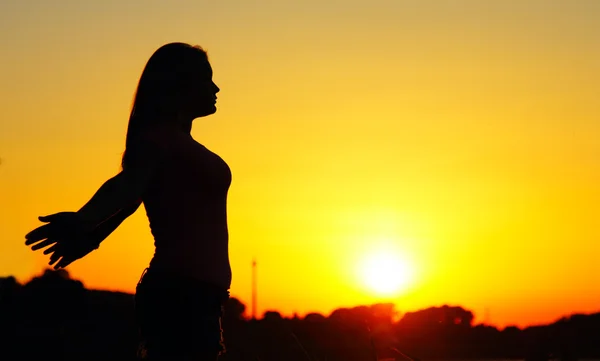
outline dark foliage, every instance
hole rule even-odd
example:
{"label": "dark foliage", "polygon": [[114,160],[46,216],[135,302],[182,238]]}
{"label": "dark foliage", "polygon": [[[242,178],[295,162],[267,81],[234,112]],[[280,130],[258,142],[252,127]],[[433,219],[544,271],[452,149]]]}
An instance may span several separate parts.
{"label": "dark foliage", "polygon": [[[557,358],[568,361],[579,359],[600,359],[600,313],[588,315],[571,315],[549,325],[524,328],[508,327],[502,330],[488,325],[473,325],[474,314],[460,307],[442,306],[404,314],[399,318],[392,304],[381,304],[337,309],[328,316],[312,313],[303,317],[284,318],[276,311],[266,312],[261,320],[248,320],[245,316],[246,306],[236,298],[231,298],[225,309],[223,325],[228,352],[221,358],[226,361],[247,360],[329,360],[358,361],[390,358],[402,360],[408,357],[422,359],[453,359],[526,358],[533,361]],[[133,295],[106,291],[86,290],[81,282],[71,279],[66,271],[48,271],[23,285],[19,284],[14,277],[0,278],[0,360],[135,360],[138,338],[134,317]]]}

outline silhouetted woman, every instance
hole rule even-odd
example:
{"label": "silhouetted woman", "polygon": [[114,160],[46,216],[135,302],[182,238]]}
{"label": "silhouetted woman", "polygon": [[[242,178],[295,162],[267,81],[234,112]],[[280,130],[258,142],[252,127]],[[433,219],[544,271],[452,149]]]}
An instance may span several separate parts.
{"label": "silhouetted woman", "polygon": [[121,172],[103,184],[91,200],[77,212],[63,212],[38,218],[46,224],[28,233],[26,243],[35,250],[49,246],[43,254],[50,254],[50,264],[60,269],[91,252],[143,203],[147,214],[155,245],[155,252],[149,266],[143,273],[136,290],[136,316],[142,339],[144,357],[149,360],[215,360],[223,350],[221,323],[223,305],[229,296],[231,272],[228,254],[228,232],[226,210],[226,199],[231,180],[230,169],[222,159],[194,140],[190,135],[193,119],[215,113],[218,88],[212,79],[212,70],[205,51],[201,47],[180,43],[171,43],[161,47],[150,58],[140,78],[129,120]]}

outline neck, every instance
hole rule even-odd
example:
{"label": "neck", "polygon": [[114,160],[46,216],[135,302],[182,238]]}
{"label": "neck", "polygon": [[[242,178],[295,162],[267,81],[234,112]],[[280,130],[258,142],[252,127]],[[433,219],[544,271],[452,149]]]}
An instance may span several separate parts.
{"label": "neck", "polygon": [[186,114],[179,113],[176,120],[178,125],[179,125],[178,128],[187,134],[191,134],[192,125],[194,118],[194,117],[186,115]]}
{"label": "neck", "polygon": [[190,123],[179,123],[181,124],[180,129],[187,134],[191,134],[192,124],[192,122],[188,122]]}

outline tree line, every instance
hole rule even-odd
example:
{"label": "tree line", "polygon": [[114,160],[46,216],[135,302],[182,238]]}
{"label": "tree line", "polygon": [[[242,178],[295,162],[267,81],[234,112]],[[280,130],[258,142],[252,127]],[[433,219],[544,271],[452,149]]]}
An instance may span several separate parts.
{"label": "tree line", "polygon": [[[246,315],[246,306],[233,296],[226,305],[223,326],[227,352],[221,357],[225,361],[250,360],[278,361],[313,360],[373,361],[378,360],[526,359],[533,361],[555,359],[570,361],[581,359],[600,359],[600,313],[586,315],[574,314],[547,325],[523,328],[509,327],[500,330],[490,325],[480,324],[475,325],[473,312],[458,306],[433,307],[399,315],[392,304],[378,304],[337,309],[328,315],[312,313],[302,317],[284,317],[275,311],[267,311],[260,320],[251,320]],[[132,294],[86,289],[80,281],[71,279],[65,270],[47,270],[42,274],[21,285],[14,277],[0,278],[0,360],[13,360],[135,360],[139,339],[134,317],[134,300]]]}

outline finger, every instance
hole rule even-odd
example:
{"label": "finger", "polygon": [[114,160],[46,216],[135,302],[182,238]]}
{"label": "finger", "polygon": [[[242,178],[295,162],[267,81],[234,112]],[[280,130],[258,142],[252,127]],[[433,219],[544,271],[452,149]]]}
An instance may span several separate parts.
{"label": "finger", "polygon": [[56,262],[59,258],[64,256],[66,255],[66,251],[63,246],[62,248],[59,242],[52,247],[56,247],[56,248],[50,256],[50,260],[52,263]]}
{"label": "finger", "polygon": [[42,252],[44,253],[42,254],[47,255],[54,252],[59,249],[58,245],[60,244],[56,243]]}
{"label": "finger", "polygon": [[40,239],[45,238],[47,237],[43,237],[44,233],[48,232],[48,225],[44,225],[44,226],[39,227],[31,231],[25,235],[25,238],[27,242],[33,242]]}
{"label": "finger", "polygon": [[50,258],[50,262],[49,265],[51,265],[55,263],[65,256],[64,252],[61,250],[60,250],[53,253]]}
{"label": "finger", "polygon": [[48,246],[54,244],[58,242],[56,239],[53,239],[49,238],[34,245],[30,248],[34,251]]}
{"label": "finger", "polygon": [[61,256],[56,256],[52,255],[54,256],[50,258],[48,265],[51,266],[58,262],[61,258]]}
{"label": "finger", "polygon": [[46,237],[45,237],[38,239],[26,240],[25,244],[26,246],[30,246],[36,243],[44,241],[48,238]]}
{"label": "finger", "polygon": [[47,239],[38,240],[34,242],[32,241],[28,242],[27,246],[31,246],[31,249],[34,251],[38,250],[52,244],[61,242],[59,240],[55,238],[45,238]]}
{"label": "finger", "polygon": [[51,222],[55,220],[57,220],[64,216],[66,213],[70,213],[68,212],[59,212],[54,214],[43,216],[39,216],[38,219],[43,222]]}
{"label": "finger", "polygon": [[74,259],[69,257],[64,257],[56,264],[55,269],[58,268],[64,268],[66,267],[74,261]]}
{"label": "finger", "polygon": [[43,239],[46,238],[55,231],[56,226],[55,228],[52,224],[49,224],[38,227],[30,232],[25,236],[26,240],[26,245],[28,245],[35,242]]}
{"label": "finger", "polygon": [[64,226],[65,225],[51,223],[51,224],[46,225],[38,228],[26,235],[25,245],[29,246],[33,244],[50,238],[59,240],[61,242],[63,241],[67,242],[71,240],[75,235],[80,236],[75,232],[72,231],[74,230]]}

